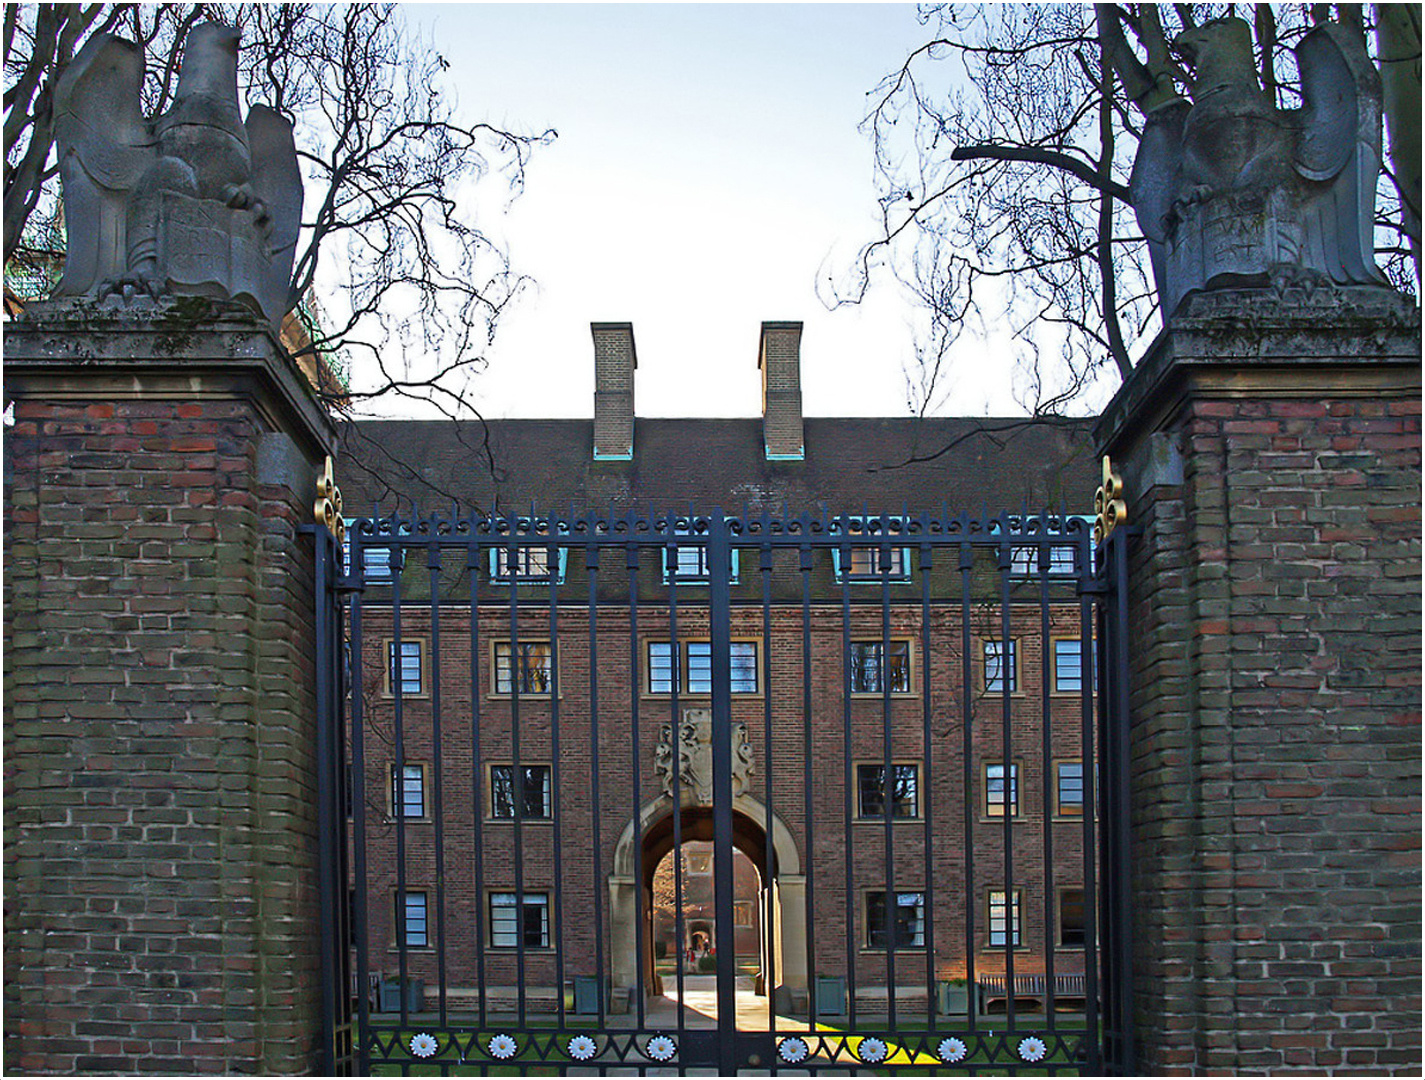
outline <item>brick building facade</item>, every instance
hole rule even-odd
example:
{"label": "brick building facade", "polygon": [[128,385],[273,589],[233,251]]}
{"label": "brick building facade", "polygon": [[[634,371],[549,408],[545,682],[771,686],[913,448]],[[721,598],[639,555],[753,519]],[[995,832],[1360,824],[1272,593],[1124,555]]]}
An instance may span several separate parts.
{"label": "brick building facade", "polygon": [[[799,575],[795,552],[780,552],[764,572],[755,550],[735,551],[732,569],[732,717],[749,765],[736,797],[737,845],[764,878],[771,982],[791,1006],[804,1007],[811,977],[846,976],[874,1010],[893,974],[899,996],[924,1001],[931,981],[1004,973],[1008,952],[1018,974],[1084,971],[1081,611],[1071,575],[1080,550],[1057,548],[1044,576],[1026,548],[1002,570],[986,552],[971,570],[945,558],[927,569],[908,546],[855,544]],[[361,710],[369,735],[352,798],[364,806],[366,915],[372,972],[410,974],[468,1001],[477,988],[549,1003],[560,981],[603,973],[616,992],[637,982],[635,953],[652,976],[652,932],[640,947],[634,925],[651,914],[654,870],[673,845],[667,732],[709,705],[707,569],[698,545],[603,561],[591,592],[586,550],[552,524],[548,549],[486,547],[476,559],[394,555],[376,538],[363,538]],[[408,516],[457,499],[463,513],[694,512],[856,515],[857,520],[982,507],[990,490],[1017,509],[1086,512],[1096,478],[1083,423],[922,419],[832,420],[801,417],[798,324],[769,323],[762,332],[763,420],[634,420],[632,327],[595,324],[596,418],[590,421],[368,422],[354,434],[402,465],[400,474],[343,478],[349,506]],[[681,838],[710,839],[707,798],[682,790]],[[588,918],[596,894],[608,916]],[[471,452],[488,443],[490,468]]]}

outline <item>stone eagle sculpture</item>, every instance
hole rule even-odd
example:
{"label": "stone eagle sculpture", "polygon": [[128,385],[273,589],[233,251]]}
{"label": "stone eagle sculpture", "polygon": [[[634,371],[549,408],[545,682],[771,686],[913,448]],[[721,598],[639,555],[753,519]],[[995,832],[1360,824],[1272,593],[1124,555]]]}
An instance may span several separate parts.
{"label": "stone eagle sculpture", "polygon": [[237,301],[257,310],[275,329],[294,303],[290,280],[301,218],[302,188],[291,123],[271,108],[253,105],[243,123],[237,97],[238,32],[211,21],[190,31],[172,108],[154,119],[144,118],[139,101],[145,65],[140,46],[109,34],[96,35],[80,51],[55,86],[55,124],[68,240],[65,270],[54,295],[78,297],[193,295]]}
{"label": "stone eagle sculpture", "polygon": [[1342,26],[1330,22],[1314,28],[1295,48],[1301,83],[1302,109],[1280,110],[1258,83],[1249,24],[1236,17],[1214,20],[1179,34],[1173,46],[1194,65],[1192,100],[1172,99],[1148,114],[1129,184],[1130,198],[1148,246],[1165,318],[1173,313],[1188,293],[1202,289],[1287,283],[1386,284],[1374,260],[1373,227],[1375,189],[1381,158],[1381,92],[1379,78],[1359,42]]}

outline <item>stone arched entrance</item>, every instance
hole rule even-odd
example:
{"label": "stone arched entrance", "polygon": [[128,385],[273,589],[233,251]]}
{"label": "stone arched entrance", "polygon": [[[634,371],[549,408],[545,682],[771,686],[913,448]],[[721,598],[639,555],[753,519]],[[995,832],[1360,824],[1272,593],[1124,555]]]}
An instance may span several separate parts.
{"label": "stone arched entrance", "polygon": [[[805,882],[795,841],[783,821],[773,813],[769,839],[767,809],[750,796],[740,795],[733,800],[733,847],[748,857],[761,873],[765,873],[770,838],[772,876],[763,882],[766,918],[763,934],[763,970],[768,984],[788,1006],[805,1000],[807,988]],[[659,992],[652,968],[652,879],[658,864],[674,847],[674,810],[671,798],[664,794],[646,804],[639,816],[640,829],[630,820],[617,843],[609,882],[611,978],[616,995],[638,986],[638,883],[643,886],[644,984],[651,994]],[[684,805],[680,812],[681,840],[714,840],[712,808]]]}

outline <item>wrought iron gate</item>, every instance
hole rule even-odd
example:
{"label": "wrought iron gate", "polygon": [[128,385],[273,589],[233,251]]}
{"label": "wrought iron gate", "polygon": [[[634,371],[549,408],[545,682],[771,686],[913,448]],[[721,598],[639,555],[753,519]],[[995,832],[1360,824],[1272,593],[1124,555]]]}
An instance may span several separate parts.
{"label": "wrought iron gate", "polygon": [[[1090,521],[1065,515],[737,517],[692,515],[359,519],[343,544],[316,529],[324,945],[327,1071],[518,1072],[959,1070],[1120,1071],[1132,1058],[1129,1018],[1125,551],[1123,531],[1095,544]],[[714,971],[705,977],[689,952],[698,869],[682,856],[689,841],[711,842],[711,916],[698,915]],[[736,850],[756,866],[755,890],[737,896]],[[749,921],[756,941],[739,972],[738,928]]]}

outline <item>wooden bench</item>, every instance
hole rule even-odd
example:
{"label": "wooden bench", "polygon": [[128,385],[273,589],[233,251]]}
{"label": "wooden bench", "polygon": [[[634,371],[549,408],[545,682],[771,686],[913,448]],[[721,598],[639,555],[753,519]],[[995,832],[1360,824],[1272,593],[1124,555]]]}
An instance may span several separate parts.
{"label": "wooden bench", "polygon": [[[1015,975],[1013,996],[1016,1010],[1045,1012],[1048,999],[1046,975],[1041,974]],[[1055,1011],[1083,1011],[1086,1001],[1085,976],[1081,974],[1054,975],[1053,1000]],[[979,989],[980,1007],[986,1013],[1007,1011],[1008,996],[1007,976],[980,976],[977,981]]]}

